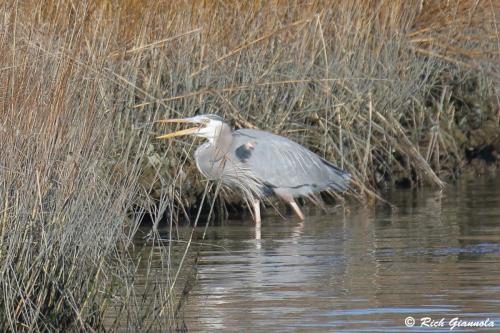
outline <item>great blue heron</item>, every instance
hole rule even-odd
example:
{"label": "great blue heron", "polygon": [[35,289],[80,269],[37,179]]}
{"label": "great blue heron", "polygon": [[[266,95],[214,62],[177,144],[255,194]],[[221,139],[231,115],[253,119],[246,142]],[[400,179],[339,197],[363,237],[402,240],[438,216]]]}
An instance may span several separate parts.
{"label": "great blue heron", "polygon": [[261,220],[260,211],[260,201],[271,195],[275,195],[288,203],[301,220],[305,218],[294,198],[300,196],[310,196],[320,191],[329,190],[343,191],[347,189],[350,178],[349,174],[299,144],[284,137],[260,130],[250,129],[240,129],[233,132],[220,116],[208,114],[181,119],[168,119],[157,121],[163,123],[194,123],[195,127],[159,136],[160,140],[189,134],[209,140],[197,148],[194,154],[197,167],[204,176],[211,180],[220,180],[223,184],[235,189],[241,190],[244,196],[253,207],[253,216],[256,223],[260,224]]}

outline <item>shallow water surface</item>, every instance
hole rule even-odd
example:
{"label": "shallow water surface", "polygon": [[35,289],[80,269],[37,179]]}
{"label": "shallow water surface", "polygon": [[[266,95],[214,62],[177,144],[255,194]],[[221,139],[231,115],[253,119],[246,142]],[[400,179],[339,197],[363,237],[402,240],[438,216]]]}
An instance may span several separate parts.
{"label": "shallow water surface", "polygon": [[[395,207],[360,208],[351,207],[349,212],[339,208],[327,214],[308,216],[305,222],[277,217],[272,211],[264,217],[261,230],[257,232],[251,220],[227,221],[221,225],[208,227],[205,240],[199,240],[204,228],[199,226],[184,267],[192,267],[198,250],[197,278],[181,308],[182,331],[201,332],[419,332],[450,331],[451,325],[486,325],[495,327],[471,328],[455,327],[452,331],[467,332],[500,331],[500,177],[484,177],[448,186],[444,192],[426,189],[416,190],[395,190],[384,195]],[[136,291],[142,293],[152,286],[167,288],[168,267],[176,267],[182,257],[191,226],[178,229],[182,239],[169,248],[137,238],[136,247],[143,258],[135,278]],[[153,298],[138,306],[146,312],[159,301],[150,292],[145,292]],[[186,283],[191,286],[193,281],[182,274],[175,288],[180,292]],[[124,323],[123,332],[138,330]],[[170,262],[160,252],[171,251]],[[153,321],[161,332],[165,324]],[[168,230],[162,230],[162,236],[168,235]]]}
{"label": "shallow water surface", "polygon": [[[184,309],[184,321],[189,331],[216,332],[236,331],[257,332],[360,332],[449,331],[450,320],[457,317],[464,322],[487,320],[497,325],[493,328],[454,328],[460,332],[485,331],[500,331],[500,177],[463,181],[456,185],[451,185],[443,192],[428,190],[397,190],[385,195],[398,209],[379,208],[374,210],[354,209],[349,213],[339,212],[324,216],[308,217],[305,222],[269,217],[264,218],[260,240],[255,240],[255,230],[251,221],[228,221],[222,226],[209,227],[206,242],[202,249],[198,266],[198,277]],[[421,327],[423,317],[438,321],[435,328]],[[411,318],[416,319],[412,329],[405,327],[405,318],[411,326]]]}

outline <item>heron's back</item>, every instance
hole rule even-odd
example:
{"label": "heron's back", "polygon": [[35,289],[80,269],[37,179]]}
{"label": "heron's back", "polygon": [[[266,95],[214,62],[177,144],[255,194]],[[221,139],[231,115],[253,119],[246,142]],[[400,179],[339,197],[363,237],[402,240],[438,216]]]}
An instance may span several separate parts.
{"label": "heron's back", "polygon": [[343,191],[347,189],[350,175],[299,144],[284,137],[263,131],[251,129],[241,129],[233,132],[233,140],[230,151],[232,157],[241,165],[251,170],[252,174],[264,184],[274,190],[285,191],[293,196],[301,196],[329,189]]}

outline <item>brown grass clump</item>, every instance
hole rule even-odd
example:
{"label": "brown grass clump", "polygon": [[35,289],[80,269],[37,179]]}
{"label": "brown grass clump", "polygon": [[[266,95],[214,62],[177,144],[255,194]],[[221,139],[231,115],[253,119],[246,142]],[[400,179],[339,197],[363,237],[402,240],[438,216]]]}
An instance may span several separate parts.
{"label": "brown grass clump", "polygon": [[[68,1],[50,0],[46,1],[5,1],[0,6],[0,289],[0,331],[98,331],[126,325],[129,329],[145,331],[172,326],[175,320],[175,285],[182,260],[174,265],[169,244],[156,247],[165,253],[165,268],[157,275],[166,277],[137,288],[132,277],[136,269],[129,249],[139,219],[127,220],[127,213],[139,207],[153,216],[156,224],[163,215],[171,222],[190,214],[186,209],[199,201],[205,186],[190,160],[192,145],[186,142],[156,142],[150,138],[163,129],[151,127],[153,120],[163,117],[192,115],[196,113],[220,113],[235,127],[257,127],[290,137],[354,174],[353,194],[362,199],[383,185],[425,183],[440,187],[469,160],[500,149],[499,129],[498,72],[499,64],[498,1],[480,1],[274,1]],[[156,294],[156,303],[144,305],[141,293]]]}

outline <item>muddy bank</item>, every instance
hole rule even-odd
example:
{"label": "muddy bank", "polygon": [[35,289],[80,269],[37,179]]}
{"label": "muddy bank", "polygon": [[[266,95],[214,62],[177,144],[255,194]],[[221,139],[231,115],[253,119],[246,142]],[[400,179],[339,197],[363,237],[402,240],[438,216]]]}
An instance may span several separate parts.
{"label": "muddy bank", "polygon": [[[441,120],[422,130],[418,144],[420,154],[428,162],[439,178],[446,182],[452,182],[464,174],[471,175],[481,175],[492,172],[498,169],[500,165],[500,110],[498,96],[482,97],[463,96],[455,92],[450,97],[451,104],[447,111],[453,115],[449,119]],[[405,165],[405,156],[396,156],[395,158],[401,161],[401,165],[396,165],[391,175],[377,182],[378,187],[383,186],[412,187],[426,184],[417,177],[414,169]]]}

